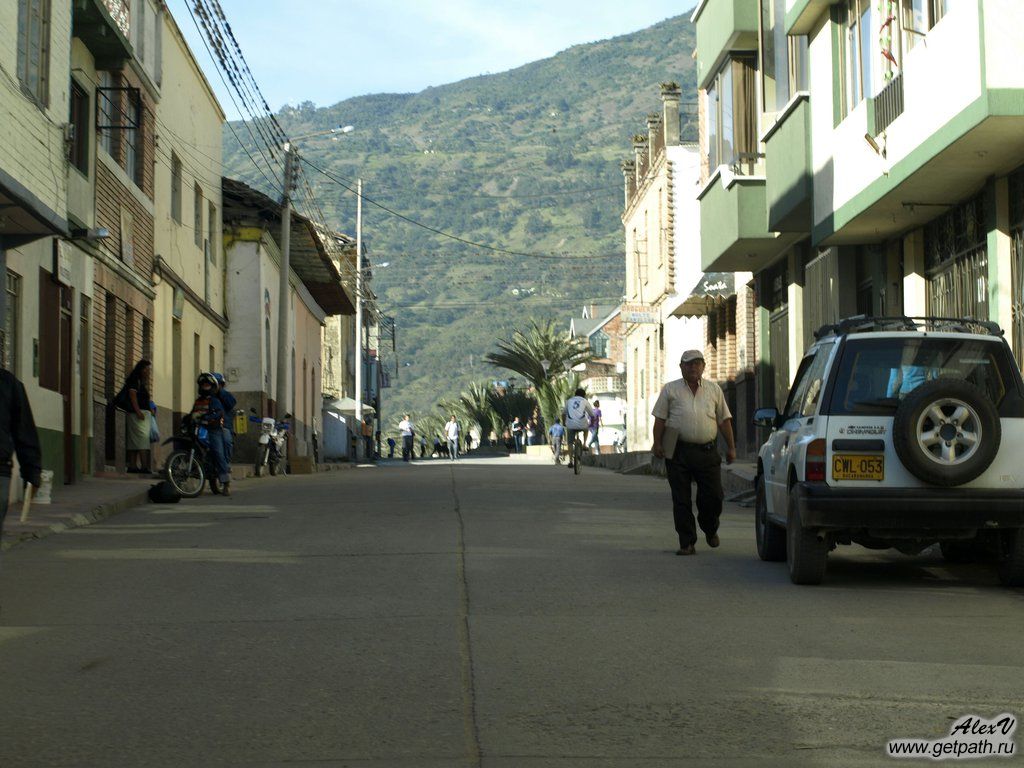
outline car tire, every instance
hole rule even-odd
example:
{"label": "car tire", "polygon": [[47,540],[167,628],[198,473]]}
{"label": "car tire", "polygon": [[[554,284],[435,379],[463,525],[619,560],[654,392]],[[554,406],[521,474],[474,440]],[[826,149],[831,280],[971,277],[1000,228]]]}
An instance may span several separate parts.
{"label": "car tire", "polygon": [[[961,485],[977,478],[989,467],[997,455],[1001,441],[1001,424],[995,405],[982,390],[966,381],[949,378],[939,378],[921,385],[908,394],[896,409],[893,424],[893,444],[898,457],[909,472],[924,482],[947,487]],[[968,433],[977,436],[972,444],[963,438]],[[955,455],[958,448],[964,451],[960,456]],[[959,414],[960,421],[952,420]]]}
{"label": "car tire", "polygon": [[795,584],[806,585],[820,584],[824,577],[829,549],[828,542],[821,539],[812,531],[808,530],[803,526],[796,489],[795,487],[790,489],[788,504],[786,539],[786,559],[791,581]]}
{"label": "car tire", "polygon": [[1011,587],[1019,587],[1024,586],[1024,529],[1013,529],[1003,533],[1000,544],[999,559],[997,568],[1000,581],[1003,585]]}
{"label": "car tire", "polygon": [[755,482],[756,499],[755,504],[755,533],[757,552],[761,560],[769,562],[778,562],[786,560],[786,533],[784,529],[768,520],[767,513],[766,494],[763,475],[758,475]]}

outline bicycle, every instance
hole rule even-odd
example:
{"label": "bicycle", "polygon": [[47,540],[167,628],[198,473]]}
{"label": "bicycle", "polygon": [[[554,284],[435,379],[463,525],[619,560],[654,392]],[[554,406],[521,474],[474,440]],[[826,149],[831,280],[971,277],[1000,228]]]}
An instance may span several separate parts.
{"label": "bicycle", "polygon": [[580,475],[582,468],[582,458],[584,450],[580,436],[580,432],[576,431],[572,436],[571,443],[569,451],[571,459],[573,471],[575,475]]}

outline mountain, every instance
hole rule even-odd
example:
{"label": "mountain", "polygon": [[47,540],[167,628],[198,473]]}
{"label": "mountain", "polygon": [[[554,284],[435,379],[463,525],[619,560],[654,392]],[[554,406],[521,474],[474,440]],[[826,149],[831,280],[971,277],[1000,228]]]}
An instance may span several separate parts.
{"label": "mountain", "polygon": [[[333,142],[327,137],[298,142],[304,170],[329,225],[354,235],[355,199],[350,190],[358,176],[364,180],[364,237],[374,266],[372,287],[384,312],[396,318],[398,354],[383,350],[394,372],[392,389],[385,391],[385,422],[406,410],[422,414],[434,410],[438,399],[453,397],[472,380],[496,378],[497,372],[480,361],[496,342],[531,320],[552,317],[565,321],[587,302],[618,303],[624,284],[624,241],[621,222],[623,182],[619,163],[630,156],[632,134],[646,132],[645,115],[660,111],[659,83],[679,82],[686,102],[695,93],[694,30],[686,14],[614,39],[574,46],[552,57],[502,73],[483,75],[416,93],[367,95],[319,109],[310,102],[281,109],[276,118],[290,137],[344,125],[356,127]],[[267,191],[268,184],[235,138],[249,133],[237,123],[225,136],[225,164],[236,177]],[[696,138],[696,115],[683,117],[683,140]]]}

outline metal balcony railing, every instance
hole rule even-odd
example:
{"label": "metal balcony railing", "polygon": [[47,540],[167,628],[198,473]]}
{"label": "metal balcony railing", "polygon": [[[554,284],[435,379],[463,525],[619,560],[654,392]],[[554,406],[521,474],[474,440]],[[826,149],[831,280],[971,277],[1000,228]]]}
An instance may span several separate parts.
{"label": "metal balcony railing", "polygon": [[874,118],[873,135],[878,136],[904,112],[904,97],[902,73],[899,73],[888,83],[878,95],[873,98],[874,110]]}

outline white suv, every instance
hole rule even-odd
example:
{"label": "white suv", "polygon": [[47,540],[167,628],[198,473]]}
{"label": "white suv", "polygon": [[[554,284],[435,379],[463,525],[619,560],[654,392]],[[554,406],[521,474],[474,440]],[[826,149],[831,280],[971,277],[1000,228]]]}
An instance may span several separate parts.
{"label": "white suv", "polygon": [[824,577],[828,552],[837,545],[856,543],[873,549],[892,548],[913,555],[938,541],[945,557],[954,561],[986,550],[996,558],[1000,580],[1010,586],[1024,586],[1024,381],[1001,331],[995,323],[937,318],[855,318],[822,328],[799,367],[783,412],[768,407],[755,412],[755,424],[773,430],[758,454],[755,525],[758,555],[765,561],[786,560],[794,584],[818,584]]}

